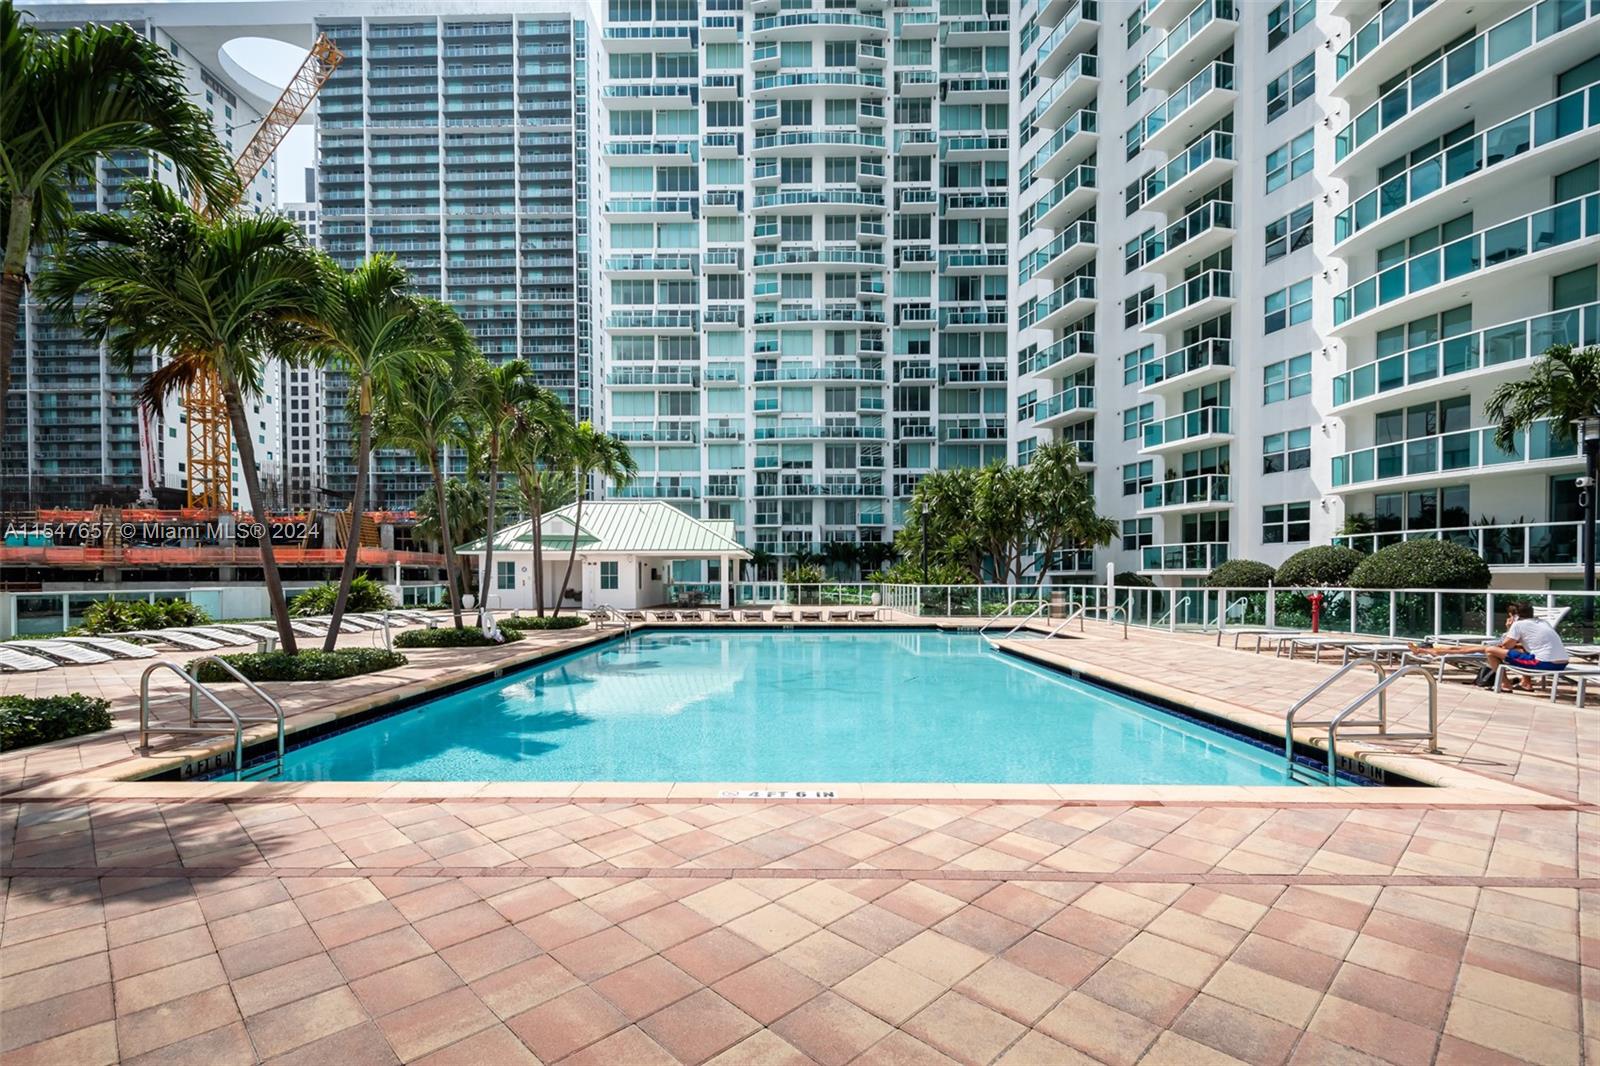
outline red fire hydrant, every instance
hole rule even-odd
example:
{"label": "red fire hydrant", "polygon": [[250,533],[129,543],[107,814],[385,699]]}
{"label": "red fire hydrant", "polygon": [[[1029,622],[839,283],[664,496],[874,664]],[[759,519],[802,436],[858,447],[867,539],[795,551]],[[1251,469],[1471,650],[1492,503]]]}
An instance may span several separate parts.
{"label": "red fire hydrant", "polygon": [[1315,592],[1309,596],[1309,600],[1311,608],[1311,628],[1313,633],[1319,632],[1320,623],[1320,613],[1322,604],[1324,597],[1320,592]]}

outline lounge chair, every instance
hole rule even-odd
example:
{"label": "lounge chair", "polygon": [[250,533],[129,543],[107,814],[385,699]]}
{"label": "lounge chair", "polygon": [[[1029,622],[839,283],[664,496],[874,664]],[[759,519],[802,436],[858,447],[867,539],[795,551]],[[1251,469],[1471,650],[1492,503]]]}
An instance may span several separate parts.
{"label": "lounge chair", "polygon": [[1430,667],[1437,666],[1437,680],[1444,681],[1447,669],[1457,669],[1471,672],[1475,677],[1477,672],[1488,663],[1487,655],[1482,652],[1456,652],[1437,655],[1421,655],[1408,651],[1401,657],[1401,665],[1419,664]]}
{"label": "lounge chair", "polygon": [[325,637],[327,633],[327,626],[319,625],[308,619],[292,619],[289,626],[295,633],[304,636]]}
{"label": "lounge chair", "polygon": [[243,646],[256,643],[257,638],[253,637],[218,626],[189,626],[182,628],[186,631],[226,644],[237,646]]}
{"label": "lounge chair", "polygon": [[1219,648],[1224,635],[1233,635],[1233,648],[1238,651],[1243,640],[1254,637],[1255,643],[1254,651],[1259,654],[1262,649],[1262,642],[1300,634],[1303,630],[1291,627],[1244,626],[1235,628],[1218,627],[1216,643]]}
{"label": "lounge chair", "polygon": [[703,613],[699,610],[686,610],[679,613],[679,618],[681,621],[694,622],[701,622],[705,621]]}
{"label": "lounge chair", "polygon": [[735,612],[731,610],[723,610],[719,609],[710,611],[712,622],[732,622],[736,620]]}
{"label": "lounge chair", "polygon": [[53,639],[8,642],[7,646],[22,652],[52,659],[67,664],[96,664],[112,661],[112,656],[102,651],[69,642]]}
{"label": "lounge chair", "polygon": [[1396,661],[1409,653],[1410,645],[1405,642],[1375,642],[1371,643],[1351,643],[1343,646],[1342,663],[1347,664],[1354,658],[1370,658],[1379,662]]}
{"label": "lounge chair", "polygon": [[740,621],[745,623],[765,621],[764,612],[757,610],[742,610],[738,612]]}
{"label": "lounge chair", "polygon": [[773,622],[793,622],[795,619],[795,611],[788,608],[774,608],[771,613]]}
{"label": "lounge chair", "polygon": [[130,659],[156,658],[157,652],[150,648],[128,641],[113,638],[85,636],[66,636],[58,640],[87,646],[120,658]]}
{"label": "lounge chair", "polygon": [[1301,635],[1282,639],[1278,643],[1277,654],[1281,656],[1287,651],[1287,656],[1294,659],[1303,647],[1314,652],[1314,661],[1319,662],[1323,648],[1342,650],[1354,644],[1380,643],[1379,638],[1368,636],[1345,635],[1341,636],[1313,635]]}
{"label": "lounge chair", "polygon": [[128,636],[144,638],[168,644],[180,648],[191,650],[214,650],[224,646],[223,642],[211,639],[184,630],[165,629],[134,631],[127,633]]}
{"label": "lounge chair", "polygon": [[823,612],[819,610],[803,610],[799,611],[798,615],[799,621],[804,622],[810,621],[813,622],[821,621]]}
{"label": "lounge chair", "polygon": [[1558,670],[1519,667],[1509,663],[1502,663],[1496,674],[1495,687],[1497,691],[1501,689],[1508,674],[1539,680],[1547,680],[1551,683],[1549,699],[1553,703],[1557,701],[1560,680],[1571,680],[1576,686],[1576,706],[1582,706],[1585,700],[1588,681],[1592,679],[1600,679],[1600,665],[1584,664],[1570,664]]}
{"label": "lounge chair", "polygon": [[32,642],[17,642],[17,644],[0,644],[0,670],[20,672],[33,672],[55,668],[58,664],[52,659],[18,650],[19,645],[24,645]]}
{"label": "lounge chair", "polygon": [[830,610],[826,612],[826,620],[830,622],[848,622],[852,621],[852,612],[848,610]]}
{"label": "lounge chair", "polygon": [[871,622],[879,620],[879,614],[878,610],[874,608],[856,610],[852,612],[852,620],[859,622]]}
{"label": "lounge chair", "polygon": [[679,620],[679,613],[675,610],[660,609],[651,612],[654,621],[661,622],[675,622]]}
{"label": "lounge chair", "polygon": [[216,627],[250,636],[256,640],[277,639],[279,635],[276,629],[258,624],[246,624],[224,623]]}
{"label": "lounge chair", "polygon": [[628,610],[623,612],[623,617],[630,622],[643,623],[649,621],[645,612],[640,610]]}

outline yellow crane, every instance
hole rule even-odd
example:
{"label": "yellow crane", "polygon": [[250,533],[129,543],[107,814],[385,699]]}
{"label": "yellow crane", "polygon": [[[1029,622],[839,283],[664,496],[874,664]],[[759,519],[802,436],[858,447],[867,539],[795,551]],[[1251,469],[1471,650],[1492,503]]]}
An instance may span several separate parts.
{"label": "yellow crane", "polygon": [[[232,434],[219,376],[213,371],[200,377],[186,389],[184,399],[187,421],[187,500],[190,507],[231,511],[233,504],[231,468]],[[242,197],[288,133],[308,109],[320,90],[345,56],[325,34],[320,34],[295,74],[233,165]],[[202,209],[214,217],[235,205],[206,203]]]}

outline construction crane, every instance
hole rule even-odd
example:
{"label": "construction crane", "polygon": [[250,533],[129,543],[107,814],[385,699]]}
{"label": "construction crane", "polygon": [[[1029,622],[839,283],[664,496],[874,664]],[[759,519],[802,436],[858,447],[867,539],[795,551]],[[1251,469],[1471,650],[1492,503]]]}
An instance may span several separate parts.
{"label": "construction crane", "polygon": [[[212,369],[186,388],[184,400],[187,420],[187,499],[189,506],[211,510],[231,510],[233,506],[232,477],[232,432],[219,375]],[[233,165],[242,198],[289,131],[296,125],[343,59],[344,55],[325,34],[319,34],[306,57]],[[218,216],[236,204],[196,203],[210,217]],[[148,483],[154,484],[153,470]]]}

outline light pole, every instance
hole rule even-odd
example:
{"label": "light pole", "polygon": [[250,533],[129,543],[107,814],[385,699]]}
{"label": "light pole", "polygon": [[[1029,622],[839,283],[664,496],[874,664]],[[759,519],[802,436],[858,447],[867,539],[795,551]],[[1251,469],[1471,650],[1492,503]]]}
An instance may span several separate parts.
{"label": "light pole", "polygon": [[1583,611],[1583,632],[1585,642],[1593,642],[1595,634],[1596,540],[1597,484],[1600,474],[1600,415],[1590,415],[1574,420],[1579,441],[1586,462],[1586,475],[1581,481],[1580,503],[1584,508],[1584,532],[1581,543],[1583,554],[1585,601]]}
{"label": "light pole", "polygon": [[[928,520],[930,512],[929,502],[925,498],[920,505],[920,531],[922,582],[923,586],[928,583],[928,545],[929,537]],[[1591,566],[1590,577],[1592,586],[1592,568]]]}

